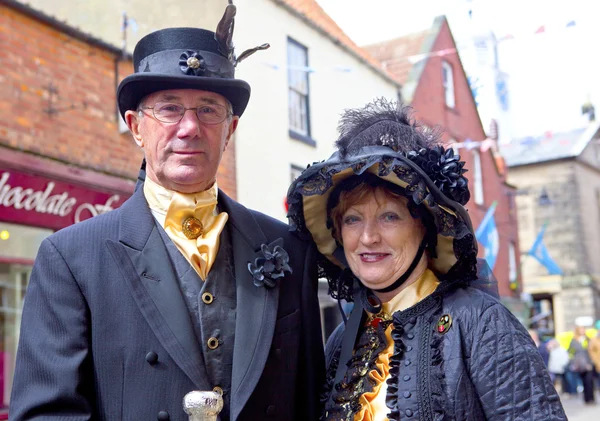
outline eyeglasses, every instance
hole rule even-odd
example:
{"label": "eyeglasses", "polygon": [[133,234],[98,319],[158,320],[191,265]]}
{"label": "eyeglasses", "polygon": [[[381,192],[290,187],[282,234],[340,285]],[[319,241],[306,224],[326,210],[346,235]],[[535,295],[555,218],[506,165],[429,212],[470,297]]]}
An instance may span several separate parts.
{"label": "eyeglasses", "polygon": [[152,107],[141,107],[141,109],[151,109],[154,117],[159,121],[166,123],[177,123],[181,121],[184,115],[187,110],[194,110],[199,121],[205,124],[214,125],[219,124],[232,114],[228,111],[226,107],[216,104],[208,104],[197,107],[186,108],[182,104],[166,102],[158,102]]}

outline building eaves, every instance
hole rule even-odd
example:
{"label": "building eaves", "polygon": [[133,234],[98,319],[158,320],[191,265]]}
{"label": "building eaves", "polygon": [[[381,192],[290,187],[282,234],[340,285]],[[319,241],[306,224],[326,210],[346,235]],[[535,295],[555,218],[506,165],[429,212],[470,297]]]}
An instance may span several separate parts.
{"label": "building eaves", "polygon": [[359,61],[364,64],[384,79],[400,88],[400,85],[392,75],[381,67],[381,64],[366,51],[355,44],[341,29],[329,15],[313,0],[272,0],[273,2],[304,22],[309,26],[330,40],[336,45]]}
{"label": "building eaves", "polygon": [[122,49],[117,47],[91,35],[67,23],[34,8],[28,4],[13,0],[0,0],[0,3],[10,8],[48,25],[74,38],[94,46],[105,50],[117,56],[121,56],[125,59],[132,59],[131,53],[123,53]]}

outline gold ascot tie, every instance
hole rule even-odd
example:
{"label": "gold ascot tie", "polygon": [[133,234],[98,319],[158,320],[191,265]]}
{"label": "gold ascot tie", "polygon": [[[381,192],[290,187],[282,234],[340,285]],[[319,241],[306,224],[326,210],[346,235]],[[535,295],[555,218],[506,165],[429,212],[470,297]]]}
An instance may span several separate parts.
{"label": "gold ascot tie", "polygon": [[228,218],[227,212],[216,213],[217,196],[218,190],[216,184],[211,189],[195,194],[186,194],[174,192],[167,210],[164,226],[165,230],[171,239],[194,268],[201,278],[205,280],[215,260],[219,247],[219,237]]}

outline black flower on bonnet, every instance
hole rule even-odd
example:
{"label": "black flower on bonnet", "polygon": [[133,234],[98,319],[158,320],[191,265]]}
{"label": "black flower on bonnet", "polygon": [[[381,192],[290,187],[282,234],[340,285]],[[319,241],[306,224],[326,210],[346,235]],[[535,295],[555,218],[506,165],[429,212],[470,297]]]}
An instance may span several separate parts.
{"label": "black flower on bonnet", "polygon": [[408,158],[419,166],[430,178],[437,187],[447,196],[453,200],[463,205],[467,203],[470,197],[467,179],[461,175],[468,171],[464,166],[465,162],[460,160],[460,156],[454,153],[452,148],[445,150],[442,146],[438,145],[430,149],[421,148],[417,151],[411,151],[406,154]]}
{"label": "black flower on bonnet", "polygon": [[446,149],[440,145],[440,135],[434,131],[424,131],[410,116],[410,108],[397,103],[381,98],[361,109],[347,110],[341,119],[338,128],[340,135],[336,145],[343,158],[358,154],[364,146],[385,146],[403,155],[419,166],[444,195],[462,205],[466,204],[470,197],[467,179],[462,175],[467,171],[464,167],[464,161],[460,161],[460,157],[452,148]]}

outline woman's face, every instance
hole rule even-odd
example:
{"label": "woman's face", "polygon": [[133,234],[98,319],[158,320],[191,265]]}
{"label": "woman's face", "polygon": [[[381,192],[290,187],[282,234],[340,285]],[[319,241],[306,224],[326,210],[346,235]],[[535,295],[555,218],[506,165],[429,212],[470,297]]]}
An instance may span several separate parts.
{"label": "woman's face", "polygon": [[[391,197],[380,190],[367,194],[362,201],[349,207],[341,219],[341,236],[346,259],[352,271],[366,287],[373,289],[381,289],[390,285],[406,272],[414,259],[425,234],[425,228],[419,219],[414,219],[407,207],[407,199],[403,197]],[[425,254],[418,268],[422,271],[427,266]]]}

